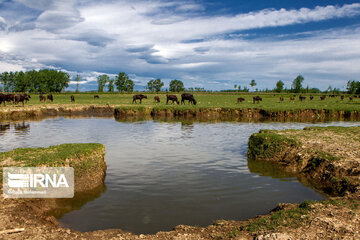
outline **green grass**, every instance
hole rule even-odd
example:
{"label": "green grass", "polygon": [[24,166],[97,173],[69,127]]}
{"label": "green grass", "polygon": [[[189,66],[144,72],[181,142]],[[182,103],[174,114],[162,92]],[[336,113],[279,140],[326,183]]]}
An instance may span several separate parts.
{"label": "green grass", "polygon": [[65,144],[53,146],[46,148],[20,148],[7,152],[0,152],[0,164],[4,167],[38,167],[42,166],[51,167],[57,167],[66,166],[73,167],[75,172],[78,176],[87,171],[94,169],[103,164],[101,160],[97,157],[93,157],[95,152],[102,154],[104,147],[102,144],[92,143],[86,143],[82,144]]}
{"label": "green grass", "polygon": [[[356,98],[352,102],[347,98],[342,102],[339,97],[335,98],[331,98],[327,97],[324,101],[320,101],[320,95],[313,95],[315,96],[314,100],[310,101],[308,95],[302,94],[308,98],[302,102],[298,101],[298,96],[294,102],[290,102],[289,98],[294,94],[279,94],[241,93],[193,93],[198,103],[196,106],[188,105],[166,105],[166,94],[162,93],[161,94],[145,93],[148,97],[148,99],[144,99],[141,106],[160,109],[164,110],[169,108],[182,110],[187,109],[223,108],[228,109],[257,108],[265,110],[280,111],[295,111],[303,109],[325,109],[331,111],[331,110],[360,111],[360,99]],[[110,94],[106,93],[102,94],[97,94],[101,97],[97,100],[92,97],[97,93],[84,93],[74,94],[76,102],[72,103],[70,101],[70,94],[66,93],[67,94],[53,94],[54,98],[54,103],[41,103],[37,94],[32,94],[30,102],[26,105],[65,104],[90,104],[129,106],[137,106],[132,103],[132,94],[124,94],[114,93]],[[262,102],[254,104],[251,97],[259,95],[263,98]],[[159,96],[161,100],[161,103],[154,103],[154,96]],[[242,97],[246,100],[242,103],[237,103],[237,97]],[[278,100],[281,95],[286,99],[283,103]],[[181,93],[177,94],[180,101],[181,99]]]}

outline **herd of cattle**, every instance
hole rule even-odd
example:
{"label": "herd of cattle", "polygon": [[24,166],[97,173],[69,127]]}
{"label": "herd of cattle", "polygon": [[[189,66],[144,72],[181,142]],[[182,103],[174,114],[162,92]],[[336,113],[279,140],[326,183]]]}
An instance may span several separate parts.
{"label": "herd of cattle", "polygon": [[[6,102],[14,104],[21,102],[23,106],[30,100],[31,96],[25,93],[19,94],[8,94],[0,93],[0,103],[6,105]],[[185,100],[190,104],[196,105],[197,102],[192,94],[188,93],[182,93],[181,96],[181,104],[185,104]],[[44,95],[40,93],[39,98],[41,102],[53,102],[54,98],[52,94]],[[166,104],[170,103],[168,102],[180,104],[178,97],[175,95],[170,95],[166,94]],[[138,99],[141,105],[143,99],[147,99],[147,96],[142,94],[137,94],[133,95],[133,99],[132,103],[137,103]],[[323,95],[319,97],[321,101],[325,100],[327,96],[328,97],[333,98],[340,97],[341,101],[345,100],[345,95]],[[259,103],[263,99],[259,96],[253,96],[253,103]],[[236,99],[239,104],[245,101],[246,98],[240,97]],[[300,95],[298,96],[299,101],[305,101],[307,97]],[[350,102],[355,98],[360,98],[360,95],[354,95],[349,97]],[[160,97],[155,95],[154,100],[156,103],[160,103]],[[297,95],[293,95],[288,99],[291,101],[295,101]],[[75,102],[75,96],[71,94],[70,98],[71,102]],[[314,96],[310,95],[308,100],[312,101],[314,98]],[[280,96],[280,102],[283,102],[285,100],[283,96]],[[100,99],[99,95],[94,95],[94,99]]]}

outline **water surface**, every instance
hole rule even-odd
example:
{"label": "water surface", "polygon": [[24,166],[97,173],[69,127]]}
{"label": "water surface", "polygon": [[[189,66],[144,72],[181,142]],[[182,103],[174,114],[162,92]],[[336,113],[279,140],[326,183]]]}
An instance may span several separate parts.
{"label": "water surface", "polygon": [[57,213],[62,225],[81,231],[115,228],[119,228],[136,233],[152,233],[169,230],[180,224],[206,226],[219,219],[229,219],[240,220],[267,213],[280,202],[298,203],[306,199],[319,200],[325,198],[321,194],[302,184],[294,177],[274,167],[254,162],[248,165],[247,156],[247,142],[251,134],[262,129],[273,129],[302,128],[306,126],[325,126],[332,125],[351,126],[360,124],[352,122],[336,122],[323,124],[287,123],[239,123],[229,122],[217,123],[163,122],[148,121],[142,122],[118,122],[113,119],[100,119],[94,118],[76,119],[57,118],[34,122],[22,122],[14,124],[2,124],[0,128],[0,151],[7,151],[19,147],[42,147],[65,143],[99,142],[106,145],[107,174],[104,187],[87,196],[82,196],[71,201],[67,200],[66,204],[71,205],[74,210],[67,213],[61,211]]}

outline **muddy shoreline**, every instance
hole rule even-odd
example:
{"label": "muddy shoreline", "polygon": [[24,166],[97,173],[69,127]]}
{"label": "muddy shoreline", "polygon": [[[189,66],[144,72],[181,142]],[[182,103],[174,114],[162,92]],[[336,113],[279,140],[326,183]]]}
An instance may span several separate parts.
{"label": "muddy shoreline", "polygon": [[49,117],[60,116],[98,117],[114,117],[119,120],[126,119],[152,119],[156,120],[169,119],[191,119],[208,121],[215,120],[244,121],[266,121],[266,120],[283,122],[288,121],[304,121],[308,122],[315,121],[355,121],[360,120],[360,112],[354,111],[347,111],[308,109],[286,111],[274,110],[268,110],[253,108],[236,109],[228,108],[208,108],[188,109],[180,110],[175,108],[165,109],[158,109],[154,107],[140,107],[136,106],[122,107],[111,105],[50,105],[46,106],[32,106],[18,107],[0,108],[0,120],[9,120],[13,121],[22,120],[41,119]]}

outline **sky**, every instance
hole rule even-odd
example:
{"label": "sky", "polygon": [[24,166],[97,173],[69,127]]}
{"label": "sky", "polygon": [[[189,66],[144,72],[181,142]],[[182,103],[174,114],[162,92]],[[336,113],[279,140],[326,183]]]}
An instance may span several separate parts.
{"label": "sky", "polygon": [[[304,85],[325,89],[330,85],[344,90],[348,80],[360,80],[360,1],[290,0],[176,0],[117,0],[0,0],[0,72],[50,68],[68,72],[73,77],[78,74],[82,77],[80,91],[97,89],[96,77],[105,73],[112,77],[121,72],[126,72],[140,90],[149,80],[159,78],[163,80],[166,88],[172,79],[182,80],[187,88],[196,87],[212,90],[233,89],[234,85],[249,86],[250,81],[254,78],[259,89],[274,88],[277,81],[282,80],[287,88],[291,88],[291,82],[300,74],[305,78]],[[75,84],[71,83],[69,90],[74,89]]]}

